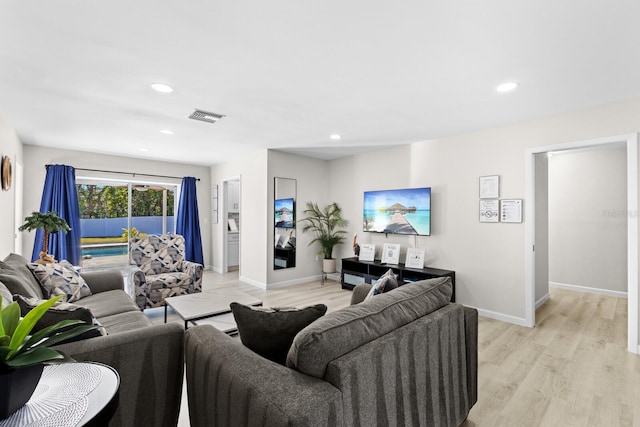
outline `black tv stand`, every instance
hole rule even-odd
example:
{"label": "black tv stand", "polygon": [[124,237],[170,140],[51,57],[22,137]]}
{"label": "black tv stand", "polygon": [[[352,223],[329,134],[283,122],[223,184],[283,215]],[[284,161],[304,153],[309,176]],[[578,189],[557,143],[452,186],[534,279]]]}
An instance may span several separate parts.
{"label": "black tv stand", "polygon": [[376,280],[391,268],[398,277],[398,281],[400,285],[421,280],[440,277],[450,277],[453,285],[453,292],[451,301],[455,303],[455,271],[427,267],[423,268],[408,268],[403,264],[384,264],[379,261],[359,261],[357,257],[342,258],[341,285],[343,289],[351,290],[357,285],[361,283],[371,283]]}

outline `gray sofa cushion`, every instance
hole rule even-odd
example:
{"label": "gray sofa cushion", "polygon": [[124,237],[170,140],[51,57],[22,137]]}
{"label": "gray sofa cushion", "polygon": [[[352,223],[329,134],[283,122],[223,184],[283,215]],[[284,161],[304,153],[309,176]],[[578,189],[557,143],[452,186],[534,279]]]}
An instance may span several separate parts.
{"label": "gray sofa cushion", "polygon": [[329,362],[357,348],[440,308],[449,303],[452,293],[452,286],[450,277],[444,277],[411,283],[363,302],[331,313],[319,319],[301,331],[295,338],[287,356],[287,366],[318,378],[323,378]]}
{"label": "gray sofa cushion", "polygon": [[108,334],[116,334],[132,330],[142,329],[152,325],[151,321],[139,310],[116,314],[100,318],[100,322],[106,330]]}
{"label": "gray sofa cushion", "polygon": [[236,321],[241,341],[247,347],[261,356],[280,364],[285,365],[287,355],[292,342],[296,334],[311,323],[325,314],[327,310],[327,305],[319,304],[302,308],[269,308],[248,306],[233,302],[230,307]]}
{"label": "gray sofa cushion", "polygon": [[100,320],[103,317],[131,311],[136,312],[140,311],[138,307],[135,303],[125,292],[118,290],[114,290],[110,291],[106,291],[83,298],[76,303],[90,309],[94,316]]}
{"label": "gray sofa cushion", "polygon": [[27,266],[29,262],[24,257],[12,253],[5,258],[0,264],[0,281],[8,288],[11,293],[41,299],[44,297],[41,287]]}

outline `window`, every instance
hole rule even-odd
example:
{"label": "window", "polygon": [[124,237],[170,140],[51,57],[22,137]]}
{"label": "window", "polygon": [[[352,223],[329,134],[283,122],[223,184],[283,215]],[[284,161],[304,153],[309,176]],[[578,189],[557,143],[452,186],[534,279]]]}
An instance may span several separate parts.
{"label": "window", "polygon": [[176,200],[177,185],[94,181],[82,179],[78,179],[77,186],[81,226],[82,266],[86,270],[114,267],[121,267],[128,264],[128,241],[132,236],[148,234],[161,234],[175,231],[174,213]]}

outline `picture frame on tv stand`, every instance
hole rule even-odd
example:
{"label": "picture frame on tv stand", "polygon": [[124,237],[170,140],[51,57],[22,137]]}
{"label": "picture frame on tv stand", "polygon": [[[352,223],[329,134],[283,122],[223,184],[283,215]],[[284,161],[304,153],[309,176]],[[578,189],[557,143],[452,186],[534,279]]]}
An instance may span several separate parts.
{"label": "picture frame on tv stand", "polygon": [[358,260],[361,261],[371,261],[371,262],[375,260],[375,244],[361,244],[360,246],[360,250]]}
{"label": "picture frame on tv stand", "polygon": [[386,264],[399,264],[400,248],[400,244],[384,244],[382,256],[381,263]]}
{"label": "picture frame on tv stand", "polygon": [[423,269],[424,267],[425,250],[416,248],[408,248],[405,261],[405,267],[410,268]]}

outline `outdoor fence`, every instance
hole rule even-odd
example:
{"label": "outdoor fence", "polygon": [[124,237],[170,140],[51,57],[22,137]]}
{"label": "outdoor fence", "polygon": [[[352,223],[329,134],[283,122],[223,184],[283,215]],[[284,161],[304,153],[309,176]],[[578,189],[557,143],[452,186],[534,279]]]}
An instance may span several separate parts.
{"label": "outdoor fence", "polygon": [[[82,237],[112,237],[122,235],[124,230],[128,227],[128,218],[122,218],[80,219]],[[147,216],[143,217],[132,217],[131,223],[139,232],[149,234],[162,234],[163,230],[162,223],[164,217],[158,216]],[[166,232],[175,232],[175,223],[173,215],[166,218],[167,222]]]}

